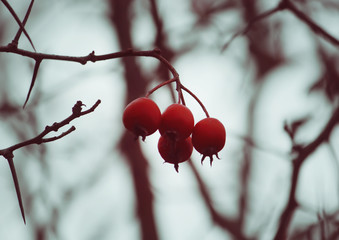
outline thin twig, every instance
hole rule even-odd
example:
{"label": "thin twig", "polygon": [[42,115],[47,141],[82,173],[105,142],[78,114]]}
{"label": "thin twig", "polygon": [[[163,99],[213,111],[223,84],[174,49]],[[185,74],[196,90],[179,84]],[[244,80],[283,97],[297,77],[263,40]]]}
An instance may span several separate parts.
{"label": "thin twig", "polygon": [[99,99],[91,108],[85,111],[75,112],[74,110],[73,112],[69,117],[60,122],[56,122],[50,126],[46,126],[44,130],[40,134],[33,138],[14,145],[5,149],[0,150],[0,155],[4,155],[5,154],[3,153],[8,151],[12,152],[20,148],[33,144],[39,144],[43,143],[46,139],[43,138],[48,134],[53,131],[57,131],[62,127],[68,124],[73,120],[89,113],[94,111],[95,109],[101,102]]}
{"label": "thin twig", "polygon": [[[31,2],[27,10],[26,14],[22,23],[22,25],[23,27],[25,26],[31,12],[34,2],[34,0],[31,0]],[[17,47],[18,45],[19,39],[23,30],[23,29],[24,28],[19,28],[19,29],[15,37],[12,42],[13,45]]]}
{"label": "thin twig", "polygon": [[45,138],[46,135],[53,131],[58,131],[62,127],[69,123],[73,120],[89,113],[93,112],[100,103],[102,101],[98,100],[91,108],[85,111],[82,111],[82,107],[83,105],[81,101],[77,102],[72,109],[72,114],[68,117],[60,122],[54,124],[50,126],[46,126],[44,130],[40,134],[35,137],[4,149],[0,149],[0,155],[7,159],[9,164],[12,175],[13,180],[15,187],[18,201],[24,223],[26,223],[24,211],[19,184],[17,177],[13,160],[14,156],[14,151],[20,148],[33,144],[38,144],[45,143],[57,140],[69,134],[75,130],[75,127],[73,126],[66,131],[57,136],[52,137],[48,138]]}

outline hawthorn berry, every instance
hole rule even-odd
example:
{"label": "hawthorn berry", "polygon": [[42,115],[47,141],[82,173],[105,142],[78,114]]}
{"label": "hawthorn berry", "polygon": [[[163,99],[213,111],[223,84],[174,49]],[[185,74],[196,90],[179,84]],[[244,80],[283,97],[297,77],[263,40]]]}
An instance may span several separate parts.
{"label": "hawthorn berry", "polygon": [[218,120],[214,118],[209,117],[202,120],[197,123],[194,128],[192,134],[192,142],[194,147],[197,151],[203,155],[201,162],[201,164],[207,155],[210,159],[210,163],[212,166],[213,155],[216,155],[218,159],[218,152],[224,147],[226,140],[226,132],[224,127],[222,123]]}
{"label": "hawthorn berry", "polygon": [[162,136],[166,136],[172,139],[172,140],[176,140],[185,139],[191,135],[194,125],[194,119],[193,115],[189,109],[185,106],[181,104],[172,104],[162,113],[160,126],[159,127],[159,131]]}
{"label": "hawthorn berry", "polygon": [[174,169],[178,172],[179,165],[178,164],[180,163],[188,160],[192,154],[193,148],[191,137],[184,139],[177,140],[177,141],[167,137],[161,136],[160,137],[158,143],[158,150],[162,158],[168,163],[174,164]]}
{"label": "hawthorn berry", "polygon": [[142,140],[145,140],[146,136],[150,135],[156,131],[159,127],[161,119],[161,113],[159,108],[155,102],[150,99],[145,97],[141,97],[136,99],[127,105],[124,111],[122,119],[125,127],[127,129],[135,134],[137,138],[140,136],[142,137]]}

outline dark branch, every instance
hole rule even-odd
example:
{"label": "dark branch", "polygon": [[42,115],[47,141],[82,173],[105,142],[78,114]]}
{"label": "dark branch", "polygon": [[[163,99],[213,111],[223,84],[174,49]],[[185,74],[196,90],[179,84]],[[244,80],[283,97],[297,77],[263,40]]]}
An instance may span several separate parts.
{"label": "dark branch", "polygon": [[19,184],[17,177],[13,160],[14,156],[13,152],[18,149],[32,144],[38,144],[45,143],[57,140],[69,134],[75,130],[75,127],[73,126],[66,131],[57,136],[52,137],[48,138],[45,138],[46,135],[53,131],[58,131],[62,127],[69,123],[73,120],[89,113],[93,112],[100,103],[102,101],[98,100],[91,108],[83,112],[81,108],[83,106],[82,102],[78,101],[74,106],[72,110],[72,114],[69,117],[58,123],[54,123],[54,124],[50,126],[46,126],[44,131],[43,131],[37,136],[29,140],[19,143],[7,148],[0,150],[0,155],[7,159],[9,164],[12,176],[16,191],[18,201],[24,223],[26,223],[24,211]]}
{"label": "dark branch", "polygon": [[[28,8],[24,19],[22,23],[22,26],[24,27],[28,19],[32,9],[34,2],[34,0],[31,0],[31,2]],[[15,37],[12,42],[12,46],[13,45],[17,47],[18,45],[19,39],[21,35],[22,31],[23,33],[23,28],[20,28],[19,29]],[[35,47],[32,44],[33,48]]]}
{"label": "dark branch", "polygon": [[10,45],[6,46],[0,46],[0,52],[4,52],[11,53],[31,58],[37,61],[39,60],[54,60],[76,62],[81,64],[85,64],[88,62],[94,62],[107,60],[120,58],[127,57],[137,57],[135,56],[144,57],[152,57],[157,59],[167,67],[174,77],[178,77],[179,75],[175,69],[161,54],[160,50],[156,49],[147,51],[137,51],[130,49],[123,51],[112,53],[101,55],[95,55],[94,51],[89,54],[85,56],[70,56],[50,54],[41,53],[24,50],[19,48],[15,48]]}
{"label": "dark branch", "polygon": [[[67,118],[60,122],[56,122],[50,126],[46,126],[44,131],[43,131],[37,136],[33,138],[20,143],[14,145],[8,148],[1,150],[0,151],[0,155],[4,155],[4,153],[9,151],[12,152],[20,148],[33,144],[39,144],[43,143],[46,139],[44,137],[48,134],[53,131],[57,131],[62,127],[68,124],[73,120],[94,111],[95,109],[101,102],[99,99],[91,108],[85,111],[81,111],[79,112],[73,111],[73,113]],[[61,138],[59,137],[60,138],[55,138],[57,139]]]}
{"label": "dark branch", "polygon": [[[25,29],[24,24],[22,23],[17,15],[13,9],[7,1],[8,0],[1,0],[6,7],[10,12],[20,27],[20,28],[24,33],[29,41],[31,45],[34,50],[35,52],[36,50],[32,41],[30,37]],[[15,47],[17,46],[12,46]]]}

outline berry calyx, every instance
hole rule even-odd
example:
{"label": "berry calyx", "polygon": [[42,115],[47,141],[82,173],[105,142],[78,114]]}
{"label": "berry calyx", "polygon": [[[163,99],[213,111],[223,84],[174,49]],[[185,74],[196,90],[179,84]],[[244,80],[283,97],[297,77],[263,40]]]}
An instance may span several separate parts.
{"label": "berry calyx", "polygon": [[153,134],[159,127],[161,119],[161,113],[159,108],[155,102],[150,99],[145,97],[141,97],[136,99],[127,105],[124,111],[122,119],[124,124],[125,128],[134,133],[137,139],[141,135],[143,142],[147,136]]}
{"label": "berry calyx", "polygon": [[194,128],[192,134],[192,141],[194,148],[200,153],[204,155],[201,160],[201,164],[207,155],[210,159],[210,163],[212,166],[213,156],[215,154],[219,160],[218,153],[224,147],[226,140],[226,132],[224,127],[222,123],[218,120],[214,118],[205,118],[197,123]]}
{"label": "berry calyx", "polygon": [[185,106],[181,104],[172,104],[162,113],[160,126],[159,127],[159,131],[162,136],[165,136],[174,140],[184,139],[190,136],[192,132],[194,125],[194,119],[193,115],[189,109]]}
{"label": "berry calyx", "polygon": [[193,148],[191,137],[189,137],[185,139],[181,139],[177,141],[171,140],[173,139],[166,137],[162,136],[159,138],[158,145],[158,150],[162,158],[168,163],[174,164],[174,168],[178,173],[179,163],[180,163],[188,160],[192,154]]}

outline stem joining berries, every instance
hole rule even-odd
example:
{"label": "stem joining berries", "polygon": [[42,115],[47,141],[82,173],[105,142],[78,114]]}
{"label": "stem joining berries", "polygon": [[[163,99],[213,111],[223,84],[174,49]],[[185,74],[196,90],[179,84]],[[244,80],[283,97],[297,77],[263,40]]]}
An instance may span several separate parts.
{"label": "stem joining berries", "polygon": [[192,134],[192,141],[194,148],[200,153],[204,155],[201,160],[201,164],[207,155],[210,159],[210,164],[212,164],[214,154],[219,160],[218,153],[224,146],[226,141],[226,132],[224,127],[222,123],[218,120],[214,118],[205,118],[197,123],[194,128]]}
{"label": "stem joining berries", "polygon": [[[211,166],[214,154],[219,160],[218,152],[223,149],[226,141],[226,131],[222,123],[218,120],[214,118],[210,118],[208,113],[205,107],[197,96],[196,96],[188,89],[181,84],[178,74],[174,71],[174,78],[159,84],[148,92],[146,96],[137,99],[128,104],[123,113],[123,123],[126,128],[135,134],[137,138],[141,136],[143,141],[148,136],[159,130],[161,135],[158,142],[158,150],[162,158],[168,163],[173,164],[176,171],[178,172],[179,164],[188,160],[192,154],[193,148],[203,155],[201,160],[201,164],[208,155]],[[177,87],[179,102],[171,105],[161,114],[160,110],[155,102],[147,97],[160,88],[173,82],[176,82]],[[199,103],[207,118],[200,121],[194,126],[194,118],[192,112],[185,105],[185,101],[182,93],[182,89],[190,95]]]}
{"label": "stem joining berries", "polygon": [[141,135],[143,142],[147,136],[153,134],[158,128],[160,124],[161,118],[161,113],[159,108],[155,102],[148,98],[142,97],[137,99],[136,99],[127,105],[125,109],[122,117],[124,126],[130,131],[134,133],[137,139]]}

